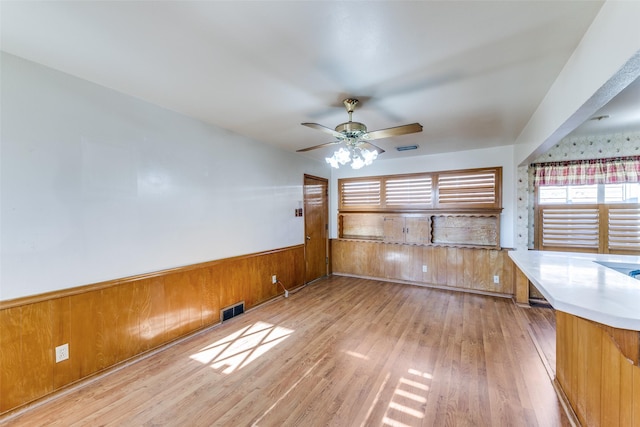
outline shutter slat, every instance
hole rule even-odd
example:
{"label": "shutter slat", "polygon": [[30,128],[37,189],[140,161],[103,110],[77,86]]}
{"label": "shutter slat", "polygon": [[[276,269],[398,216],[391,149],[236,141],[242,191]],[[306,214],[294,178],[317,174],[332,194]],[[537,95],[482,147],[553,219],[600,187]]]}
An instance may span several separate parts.
{"label": "shutter slat", "polygon": [[599,245],[599,220],[598,222],[599,210],[592,208],[571,208],[567,209],[557,208],[542,208],[542,244],[543,248],[561,247],[585,248],[597,250]]}
{"label": "shutter slat", "polygon": [[611,207],[609,210],[608,224],[609,228],[608,239],[608,248],[611,250],[621,249],[632,250],[638,250],[640,247],[640,208],[615,208]]}
{"label": "shutter slat", "polygon": [[[338,179],[339,199],[339,209],[397,209],[464,208],[501,208],[500,192],[501,168],[474,169],[473,170],[401,175],[361,178]],[[438,199],[434,200],[437,193]]]}
{"label": "shutter slat", "polygon": [[372,180],[347,181],[349,180],[340,181],[340,202],[341,208],[364,207],[379,207],[381,202],[380,198],[381,184],[380,179]]}
{"label": "shutter slat", "polygon": [[440,206],[447,207],[495,206],[497,202],[496,171],[465,171],[450,173],[442,173],[438,175],[438,203]]}
{"label": "shutter slat", "polygon": [[432,205],[432,181],[431,177],[415,177],[413,178],[388,178],[385,182],[385,198],[384,202],[386,206],[403,207],[413,208],[420,207],[428,207]]}

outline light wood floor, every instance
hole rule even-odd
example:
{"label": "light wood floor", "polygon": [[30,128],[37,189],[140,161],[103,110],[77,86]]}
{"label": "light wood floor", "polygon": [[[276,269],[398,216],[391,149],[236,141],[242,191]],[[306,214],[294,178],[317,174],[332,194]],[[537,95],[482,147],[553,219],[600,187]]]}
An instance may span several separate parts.
{"label": "light wood floor", "polygon": [[368,426],[383,425],[412,426],[569,426],[545,368],[527,331],[522,310],[505,299],[361,279],[334,277],[314,283],[285,299],[279,299],[176,344],[163,351],[110,374],[6,421],[6,425],[213,426]]}
{"label": "light wood floor", "polygon": [[556,326],[555,311],[548,305],[536,304],[532,303],[531,308],[519,310],[525,317],[525,324],[531,336],[538,348],[538,351],[543,359],[543,363],[547,366],[551,378],[555,377],[556,367]]}

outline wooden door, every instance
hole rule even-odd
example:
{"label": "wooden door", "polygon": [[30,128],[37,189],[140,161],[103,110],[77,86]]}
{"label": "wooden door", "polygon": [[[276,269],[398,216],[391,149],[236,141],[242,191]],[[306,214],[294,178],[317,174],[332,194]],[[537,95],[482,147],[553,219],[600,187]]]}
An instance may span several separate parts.
{"label": "wooden door", "polygon": [[304,210],[305,232],[305,283],[307,283],[324,276],[328,275],[328,183],[327,179],[304,175]]}

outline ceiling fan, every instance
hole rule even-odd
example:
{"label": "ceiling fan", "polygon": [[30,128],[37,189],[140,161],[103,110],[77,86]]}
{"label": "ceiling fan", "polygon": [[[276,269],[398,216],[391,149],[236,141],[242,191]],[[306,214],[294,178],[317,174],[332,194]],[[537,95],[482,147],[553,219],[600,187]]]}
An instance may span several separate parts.
{"label": "ceiling fan", "polygon": [[[385,151],[381,148],[369,142],[369,141],[403,135],[413,133],[421,132],[423,128],[419,123],[414,123],[395,127],[372,131],[367,131],[367,127],[362,123],[352,121],[352,114],[359,102],[357,98],[348,98],[343,101],[349,116],[349,121],[336,126],[335,130],[316,123],[300,123],[303,125],[329,134],[336,138],[336,141],[331,142],[297,150],[297,152],[304,152],[332,145],[346,143],[347,149],[342,148],[331,158],[327,158],[327,162],[333,166],[338,167],[336,163],[345,164],[351,160],[347,154],[354,156],[352,167],[357,168],[366,164],[370,164],[377,156]],[[364,163],[360,166],[360,161],[356,161],[357,157]],[[338,155],[342,152],[342,156]]]}

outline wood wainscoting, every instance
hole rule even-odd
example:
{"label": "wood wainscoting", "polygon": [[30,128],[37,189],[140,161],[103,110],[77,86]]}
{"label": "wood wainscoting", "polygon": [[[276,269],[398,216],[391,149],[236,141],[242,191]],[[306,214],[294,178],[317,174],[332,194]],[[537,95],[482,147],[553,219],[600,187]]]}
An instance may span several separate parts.
{"label": "wood wainscoting", "polygon": [[[513,284],[514,266],[508,255],[508,251],[479,248],[465,248],[415,245],[338,239],[333,239],[331,243],[332,270],[334,274],[339,274],[370,278],[376,278],[455,289],[461,289],[481,293],[498,294],[502,296],[513,296]],[[493,280],[498,275],[498,284]],[[426,273],[422,270],[426,266]]]}
{"label": "wood wainscoting", "polygon": [[[220,322],[220,309],[243,300],[247,310],[284,292],[270,282],[274,273],[284,285],[290,289],[302,286],[304,279],[304,245],[299,245],[270,251],[203,263],[7,301],[0,301],[0,414],[10,411],[176,339]],[[55,346],[69,343],[69,359],[55,364]]]}

